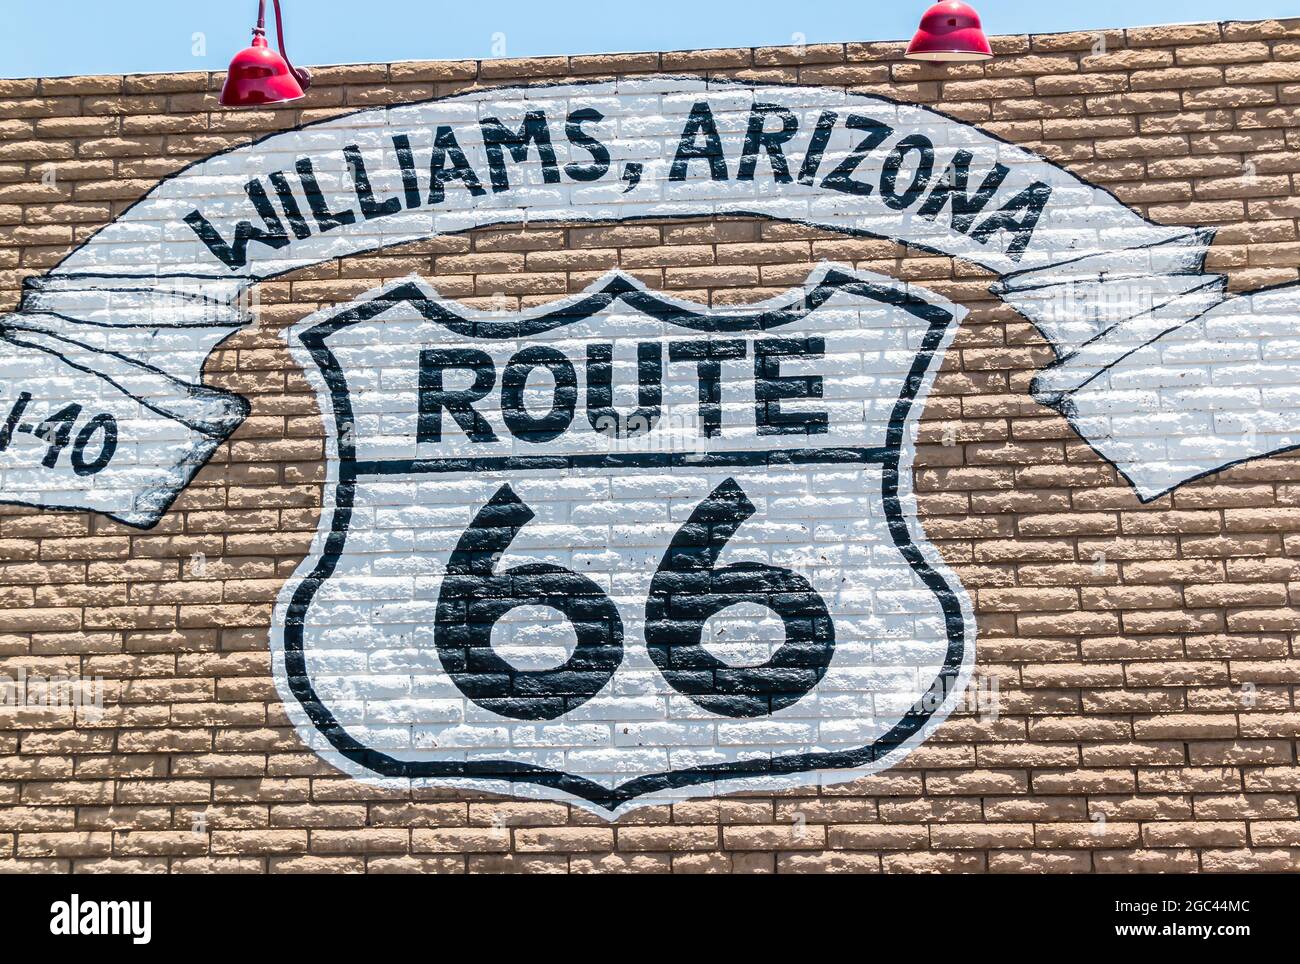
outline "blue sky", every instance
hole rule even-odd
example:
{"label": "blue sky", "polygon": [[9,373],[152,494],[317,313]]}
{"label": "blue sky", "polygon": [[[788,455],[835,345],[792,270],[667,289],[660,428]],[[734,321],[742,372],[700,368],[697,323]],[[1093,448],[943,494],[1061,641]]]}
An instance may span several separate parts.
{"label": "blue sky", "polygon": [[[661,0],[651,3],[554,0],[505,0],[454,3],[438,0],[284,0],[290,55],[303,64],[507,56],[758,45],[851,40],[896,40],[911,36],[927,0],[880,3],[872,0],[713,0]],[[5,29],[0,40],[0,76],[15,77],[224,68],[233,52],[246,43],[256,10],[256,0],[3,0]],[[1295,0],[1089,0],[1082,2],[975,0],[989,31],[999,33],[1041,32],[1227,19],[1297,16]]]}

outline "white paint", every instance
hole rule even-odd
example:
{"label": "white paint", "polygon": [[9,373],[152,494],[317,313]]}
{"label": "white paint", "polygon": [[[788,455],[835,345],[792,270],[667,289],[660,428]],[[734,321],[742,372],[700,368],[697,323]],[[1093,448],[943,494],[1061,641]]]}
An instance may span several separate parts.
{"label": "white paint", "polygon": [[[1153,225],[1106,193],[1039,157],[930,109],[832,88],[750,85],[677,77],[644,77],[611,82],[481,90],[429,102],[366,110],[275,135],[197,163],[165,181],[42,278],[28,279],[21,311],[6,317],[9,394],[35,387],[32,413],[42,419],[69,404],[116,416],[145,400],[152,415],[125,424],[121,459],[92,477],[74,474],[65,458],[45,468],[46,449],[24,435],[0,454],[0,495],[8,502],[99,510],[136,526],[151,527],[209,454],[245,416],[240,398],[200,387],[202,367],[214,345],[247,321],[241,294],[257,281],[331,258],[487,225],[747,213],[898,240],[968,260],[1002,275],[997,292],[1038,327],[1062,360],[1040,383],[1039,399],[1063,412],[1100,454],[1117,464],[1145,499],[1213,469],[1216,457],[1191,454],[1205,447],[1200,422],[1152,417],[1162,433],[1135,434],[1074,393],[1142,344],[1207,312],[1235,314],[1241,307],[1226,301],[1222,277],[1203,272],[1212,231]],[[261,224],[245,186],[253,180],[267,193],[286,233],[290,218],[269,177],[279,171],[302,218],[304,235],[276,248],[251,242],[244,261],[227,268],[185,219],[198,212],[227,243],[241,220]],[[545,112],[559,178],[548,182],[535,144],[523,162],[504,157],[508,190],[492,191],[481,123],[492,116],[514,131],[530,110]],[[960,150],[970,155],[970,192],[999,164],[1007,170],[986,208],[962,231],[948,206],[930,218],[920,212]],[[919,200],[899,210],[884,197],[891,153],[910,138],[934,145],[935,167]],[[690,160],[680,181],[670,176],[688,121],[700,104],[707,105],[718,131],[727,178],[713,180],[708,160]],[[456,180],[432,203],[430,165],[436,133],[451,130],[484,189],[477,197]],[[1013,250],[1014,231],[978,232],[979,225],[1035,184],[1051,194],[1023,252]],[[744,144],[755,116],[767,132],[780,130],[781,118],[761,112],[770,103],[789,112],[798,129],[782,147],[791,178],[781,180],[765,148],[754,157],[752,179],[740,180]],[[871,189],[864,194],[829,187],[826,179],[869,133],[860,118],[893,129],[850,175]],[[399,211],[367,221],[344,149],[354,146],[367,171],[377,204],[398,198]],[[297,166],[309,162],[329,212],[350,212],[354,222],[326,230],[314,219]],[[610,161],[594,180],[579,180],[574,165],[595,163],[594,153],[565,127],[581,111],[580,134],[598,139]],[[836,116],[815,176],[799,182],[820,117]],[[394,136],[405,137],[413,155],[414,205],[409,208]],[[896,156],[898,194],[920,169],[917,153]],[[1228,444],[1220,465],[1271,450]],[[34,366],[31,345],[39,340],[46,355]],[[1260,407],[1259,419],[1289,414]]]}
{"label": "white paint", "polygon": [[[1111,341],[1118,360],[1094,373],[1065,359],[1060,369],[1048,369],[1035,384],[1035,396],[1067,412],[1074,427],[1114,464],[1144,500],[1153,500],[1191,479],[1208,475],[1232,464],[1300,446],[1300,329],[1300,287],[1288,286],[1220,302],[1191,321],[1153,334],[1140,333]],[[1074,375],[1081,383],[1057,394],[1050,378],[1060,373]]]}

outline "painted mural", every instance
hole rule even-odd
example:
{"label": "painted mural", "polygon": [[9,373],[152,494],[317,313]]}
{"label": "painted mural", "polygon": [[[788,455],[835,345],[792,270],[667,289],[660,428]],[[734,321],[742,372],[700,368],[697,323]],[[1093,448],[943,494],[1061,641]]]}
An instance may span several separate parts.
{"label": "painted mural", "polygon": [[[328,761],[364,781],[412,781],[574,801],[608,816],[650,802],[729,790],[845,780],[894,765],[948,715],[967,684],[975,646],[971,601],[925,537],[910,490],[917,418],[964,310],[919,287],[828,263],[783,296],[739,309],[674,299],[615,272],[580,293],[519,313],[468,309],[412,276],[298,323],[288,337],[327,420],[329,479],[314,548],[282,591],[271,631],[278,687],[300,735]],[[1294,447],[1300,296],[1295,285],[1228,298],[1223,277],[1203,270],[1213,230],[1155,224],[1058,166],[931,109],[825,88],[753,85],[670,77],[499,89],[340,116],[213,156],[174,175],[24,290],[21,310],[0,320],[0,501],[99,512],[149,529],[249,411],[241,397],[202,385],[201,368],[217,344],[249,321],[245,292],[260,281],[333,258],[492,225],[742,215],[788,220],[955,256],[997,273],[996,294],[1035,324],[1057,354],[1033,387],[1147,501],[1230,464]]]}

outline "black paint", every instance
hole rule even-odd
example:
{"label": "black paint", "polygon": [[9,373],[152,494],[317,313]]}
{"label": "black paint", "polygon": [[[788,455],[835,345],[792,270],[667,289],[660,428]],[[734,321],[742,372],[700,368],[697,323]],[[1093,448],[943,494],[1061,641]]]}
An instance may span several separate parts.
{"label": "black paint", "polygon": [[275,250],[282,249],[291,243],[284,226],[261,181],[256,178],[246,183],[245,190],[264,226],[259,228],[246,220],[238,222],[235,229],[234,241],[228,244],[207,218],[197,210],[185,216],[184,220],[197,235],[212,254],[233,270],[246,267],[248,246],[253,241]]}
{"label": "black paint", "polygon": [[431,154],[429,204],[438,204],[444,202],[446,186],[453,181],[459,180],[473,197],[483,197],[487,193],[466,157],[455,135],[453,128],[447,125],[440,125],[437,129]]}
{"label": "black paint", "polygon": [[649,433],[658,422],[661,412],[663,376],[662,346],[656,342],[643,342],[638,344],[638,407],[626,418],[613,405],[613,343],[592,343],[587,346],[587,417],[593,429],[599,433],[617,438],[632,438]]}
{"label": "black paint", "polygon": [[[1019,263],[1030,242],[1037,224],[1052,194],[1051,186],[1042,182],[1035,182],[980,224],[971,234],[972,239],[985,243],[998,231],[1005,230],[1014,235],[1005,252],[1010,259]],[[1018,212],[1023,212],[1020,217],[1016,216]]]}
{"label": "black paint", "polygon": [[[572,423],[577,403],[577,377],[573,365],[563,353],[550,346],[536,345],[525,348],[514,354],[508,363],[502,381],[502,416],[514,438],[533,444],[551,441],[566,431]],[[541,367],[549,372],[553,382],[551,408],[546,415],[539,417],[529,412],[524,402],[524,393],[531,374]]]}
{"label": "black paint", "polygon": [[[462,693],[484,709],[514,719],[550,721],[587,702],[605,686],[621,664],[623,629],[616,607],[595,582],[582,575],[552,564],[529,563],[498,573],[495,569],[501,555],[535,515],[505,484],[477,514],[451,554],[439,593],[434,629],[435,644],[444,669]],[[521,606],[543,606],[562,612],[575,631],[578,643],[572,655],[558,668],[533,671],[518,670],[498,655],[491,644],[492,628],[509,612]]]}
{"label": "black paint", "polygon": [[409,137],[405,134],[393,135],[392,140],[402,179],[405,204],[407,209],[414,209],[420,207],[422,203],[422,198],[414,154],[412,150]]}
{"label": "black paint", "polygon": [[893,134],[893,128],[872,118],[851,113],[845,120],[846,127],[866,132],[864,136],[835,168],[821,182],[822,188],[866,197],[873,193],[875,187],[868,182],[854,179],[853,175],[861,163]]}
{"label": "black paint", "polygon": [[813,186],[827,146],[832,135],[838,116],[835,111],[825,110],[819,117],[803,162],[798,179],[799,183],[808,186]]}
{"label": "black paint", "polygon": [[[756,510],[734,479],[727,479],[699,504],[673,538],[651,582],[646,607],[645,631],[648,653],[668,683],[705,710],[733,718],[765,716],[795,704],[816,686],[830,665],[835,649],[835,628],[825,602],[806,578],[793,571],[760,563],[740,562],[717,568],[718,556],[739,528]],[[782,620],[785,640],[762,666],[737,668],[724,663],[706,649],[701,638],[709,617],[740,603],[752,603],[768,608]]]}
{"label": "black paint", "polygon": [[742,340],[711,340],[705,342],[693,341],[669,342],[669,358],[671,362],[695,362],[697,370],[699,419],[705,437],[715,437],[721,435],[722,419],[722,393],[723,387],[722,360],[743,359],[747,353],[747,343]]}
{"label": "black paint", "polygon": [[566,136],[572,145],[587,151],[593,159],[590,163],[571,161],[564,166],[564,173],[573,180],[581,182],[597,181],[609,171],[611,158],[608,149],[597,139],[583,130],[583,123],[598,123],[604,119],[604,115],[594,108],[581,108],[571,112],[566,119]]}
{"label": "black paint", "polygon": [[722,143],[710,105],[703,100],[694,104],[681,136],[670,171],[669,180],[675,182],[685,181],[688,177],[690,161],[699,159],[707,162],[712,181],[727,181],[729,176]]}
{"label": "black paint", "polygon": [[[929,186],[934,166],[934,146],[927,136],[917,133],[900,139],[886,159],[881,172],[881,198],[887,206],[895,210],[903,210],[912,206]],[[912,152],[918,155],[917,168],[909,185],[900,192],[897,185],[898,175]]]}
{"label": "black paint", "polygon": [[824,356],[824,340],[816,336],[799,339],[778,339],[760,340],[755,343],[755,415],[758,435],[824,434],[828,432],[829,415],[822,411],[789,412],[782,409],[782,402],[788,400],[821,398],[823,394],[823,378],[817,375],[783,376],[780,367],[782,358],[816,358]]}
{"label": "black paint", "polygon": [[352,145],[344,148],[344,155],[353,180],[355,192],[364,220],[372,220],[397,214],[402,208],[402,200],[397,197],[389,198],[381,202],[376,199],[362,153],[358,146]]}
{"label": "black paint", "polygon": [[[442,413],[445,409],[470,439],[476,442],[494,442],[497,438],[488,422],[472,407],[489,393],[495,385],[496,373],[490,355],[478,348],[422,349],[420,356],[417,435],[417,443],[436,443],[442,440]],[[444,385],[444,377],[447,370],[463,370],[473,373],[473,383],[467,389],[447,390]]]}
{"label": "black paint", "polygon": [[954,229],[964,234],[969,232],[976,218],[984,209],[1010,173],[1010,169],[1001,163],[996,164],[986,175],[974,195],[970,194],[968,188],[970,169],[973,156],[969,151],[959,150],[918,212],[920,216],[934,220],[951,201],[952,211],[951,222]]}
{"label": "black paint", "polygon": [[511,189],[504,158],[504,148],[515,162],[521,163],[527,160],[530,144],[535,145],[541,162],[544,183],[555,184],[560,183],[560,175],[545,113],[540,109],[527,112],[520,129],[512,131],[494,117],[483,118],[480,123],[483,141],[488,159],[493,193],[498,193]]}
{"label": "black paint", "polygon": [[356,213],[350,209],[335,212],[331,210],[319,186],[311,159],[306,156],[298,160],[295,165],[299,180],[318,228],[321,234],[356,222]]}
{"label": "black paint", "polygon": [[[792,182],[788,164],[783,152],[783,145],[793,138],[798,131],[798,119],[789,109],[777,104],[755,102],[752,109],[737,175],[737,181],[752,181],[754,177],[760,150],[765,151],[771,165],[773,178],[776,183],[788,184]],[[769,116],[776,116],[781,121],[781,129],[774,131],[766,130],[766,121]]]}
{"label": "black paint", "polygon": [[299,240],[304,240],[311,236],[312,231],[303,214],[287,178],[283,172],[277,171],[268,175],[295,238]]}

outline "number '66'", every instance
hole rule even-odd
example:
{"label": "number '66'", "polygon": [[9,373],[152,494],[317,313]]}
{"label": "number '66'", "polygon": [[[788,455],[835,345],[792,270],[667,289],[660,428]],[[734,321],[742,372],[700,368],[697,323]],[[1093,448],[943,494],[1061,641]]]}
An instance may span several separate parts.
{"label": "number '66'", "polygon": [[[760,717],[795,704],[815,687],[828,668],[835,649],[834,625],[823,599],[803,576],[787,569],[748,561],[717,567],[720,551],[755,510],[738,483],[729,478],[716,487],[695,509],[674,536],[651,581],[645,608],[645,638],[650,658],[669,685],[705,710],[729,717]],[[555,720],[593,697],[609,682],[623,660],[623,624],[615,605],[593,579],[553,564],[531,563],[496,572],[497,560],[535,513],[505,484],[474,517],[451,554],[435,613],[435,642],[443,667],[461,691],[478,705],[500,715],[518,719]],[[578,643],[563,665],[545,670],[517,670],[492,647],[492,627],[508,612],[522,606],[545,606],[561,612],[573,626]],[[756,603],[773,611],[783,623],[786,638],[763,665],[733,668],[710,653],[701,642],[708,618],[739,603]]]}

